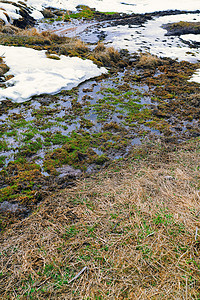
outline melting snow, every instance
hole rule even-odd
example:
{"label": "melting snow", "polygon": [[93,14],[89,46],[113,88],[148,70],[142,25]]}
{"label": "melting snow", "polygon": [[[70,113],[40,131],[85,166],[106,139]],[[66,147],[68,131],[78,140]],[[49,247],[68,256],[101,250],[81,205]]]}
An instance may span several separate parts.
{"label": "melting snow", "polygon": [[194,42],[200,43],[200,34],[184,34],[186,35],[181,35],[180,38],[185,41],[193,43]]}
{"label": "melting snow", "polygon": [[[182,21],[200,21],[200,14],[182,14],[180,15],[172,15],[161,17],[156,17],[149,21],[143,26],[124,26],[110,27],[102,29],[109,35],[106,38],[106,43],[115,47],[119,49],[125,48],[132,52],[142,51],[145,52],[149,52],[152,54],[157,55],[161,57],[170,57],[174,59],[182,60],[186,60],[192,62],[197,62],[200,58],[200,53],[199,49],[193,49],[181,41],[180,37],[165,36],[167,31],[161,27],[164,24]],[[183,38],[182,34],[181,38]]]}
{"label": "melting snow", "polygon": [[62,89],[69,89],[90,78],[95,77],[107,72],[106,68],[99,68],[89,60],[85,60],[75,57],[72,58],[61,55],[60,60],[56,60],[47,58],[44,51],[38,51],[33,49],[21,47],[16,47],[0,46],[0,56],[4,54],[4,60],[10,69],[9,73],[15,76],[7,82],[8,87],[4,89],[0,88],[0,101],[7,99],[11,99],[16,102],[23,102],[31,98],[32,96],[46,93],[49,94],[53,94],[58,92]]}
{"label": "melting snow", "polygon": [[195,71],[195,73],[189,81],[192,82],[196,82],[200,84],[200,68],[199,71],[198,69],[196,73]]}
{"label": "melting snow", "polygon": [[[46,58],[43,51],[38,52],[30,49],[18,48],[1,48],[3,54],[5,51],[5,59],[15,77],[9,81],[12,86],[0,91],[0,101],[4,98],[11,98],[15,101],[22,102],[39,93],[55,93],[61,89],[76,85],[85,79],[93,77],[104,71],[99,69],[89,61],[84,61],[74,58],[61,57],[61,61],[53,61]],[[159,56],[164,56],[194,62],[200,60],[200,54],[199,49],[191,49],[181,41],[180,37],[165,37],[165,30],[160,26],[169,22],[186,21],[199,21],[200,15],[187,15],[167,16],[153,19],[147,23],[145,27],[136,27],[121,26],[105,29],[109,33],[107,41],[114,46],[120,48],[125,48],[131,51],[146,51]],[[0,2],[0,17],[8,24],[6,13],[10,18],[10,22],[20,17],[19,12],[19,7],[13,5],[16,3],[25,8],[36,19],[42,18],[41,10],[45,7],[61,8],[74,11],[77,5],[82,4],[95,8],[100,11],[111,11],[131,13],[142,13],[177,9],[180,10],[193,11],[199,9],[199,0],[169,0],[165,1],[151,0],[114,0],[110,1],[106,0],[28,0],[24,2],[17,0],[12,0],[12,2],[8,1],[10,3]],[[195,78],[200,82],[200,74],[197,74]],[[189,36],[184,38],[190,40],[194,37]],[[37,64],[33,64],[33,56],[36,63]],[[18,59],[13,60],[12,56]]]}
{"label": "melting snow", "polygon": [[[31,12],[32,16],[36,19],[42,18],[42,15],[40,11],[42,11],[44,7],[62,8],[68,10],[76,10],[76,5],[83,4],[95,8],[100,11],[110,11],[130,13],[142,13],[158,11],[171,10],[183,10],[190,11],[199,9],[199,0],[169,0],[165,1],[151,0],[127,0],[123,1],[119,0],[114,0],[110,1],[106,0],[28,0],[24,2],[17,0],[12,0],[11,4],[4,3],[0,3],[0,8],[4,9],[11,19],[15,19],[19,18],[19,9],[13,4],[15,3],[19,4],[25,7],[27,5]],[[7,19],[3,10],[0,10],[0,18],[6,21],[7,23]]]}

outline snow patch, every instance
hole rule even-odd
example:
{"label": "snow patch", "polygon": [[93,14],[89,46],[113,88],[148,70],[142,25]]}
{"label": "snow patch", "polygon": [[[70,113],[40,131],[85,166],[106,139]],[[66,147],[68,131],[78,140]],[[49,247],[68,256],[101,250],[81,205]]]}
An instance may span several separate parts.
{"label": "snow patch", "polygon": [[198,69],[194,74],[189,81],[191,82],[195,82],[200,84],[200,69]]}
{"label": "snow patch", "polygon": [[191,43],[195,42],[200,43],[200,34],[184,34],[186,35],[181,35],[180,38],[185,41],[187,42],[191,42]]}
{"label": "snow patch", "polygon": [[30,5],[39,9],[42,7],[51,7],[67,9],[71,10],[75,10],[76,6],[80,4],[87,5],[100,11],[108,12],[109,11],[121,12],[130,13],[134,12],[135,13],[144,13],[149,12],[169,10],[174,9],[185,10],[190,11],[199,9],[199,0],[175,0],[177,1],[171,0],[164,1],[152,0],[123,0],[125,1],[119,0],[78,0],[29,0],[26,2]]}
{"label": "snow patch", "polygon": [[[76,11],[76,6],[81,4],[91,6],[89,7],[95,8],[99,11],[105,12],[109,12],[116,11],[114,12],[135,13],[150,13],[155,11],[176,10],[180,10],[193,11],[199,9],[199,0],[169,0],[165,1],[151,0],[127,0],[123,1],[119,0],[114,0],[110,1],[106,0],[30,0],[24,1],[16,0],[12,0],[12,3],[15,3],[21,6],[24,2],[24,7],[30,10],[30,14],[33,18],[38,19],[42,18],[44,16],[40,13],[46,7],[50,7],[55,8]],[[0,18],[4,20],[7,24],[8,23],[7,19],[4,13],[1,9],[5,9],[11,20],[10,21],[12,24],[12,20],[20,18],[19,9],[15,5],[11,4],[4,3],[0,3]]]}
{"label": "snow patch", "polygon": [[0,54],[4,56],[4,62],[11,68],[7,75],[11,74],[15,76],[7,82],[7,89],[0,88],[0,101],[7,99],[9,99],[19,103],[26,101],[35,95],[46,94],[54,94],[64,89],[68,90],[76,86],[86,80],[108,72],[105,68],[99,68],[90,60],[85,60],[75,57],[60,56],[60,60],[56,60],[47,58],[44,50],[40,51],[29,48],[19,47],[0,46]]}
{"label": "snow patch", "polygon": [[102,29],[107,35],[105,43],[110,46],[113,46],[118,49],[126,49],[132,52],[142,51],[143,52],[149,52],[160,57],[169,57],[173,59],[186,60],[191,62],[195,62],[200,61],[200,49],[193,49],[189,46],[182,42],[179,37],[169,36],[164,35],[168,32],[162,28],[162,24],[172,23],[182,21],[186,21],[191,22],[193,21],[200,22],[200,14],[191,14],[187,13],[189,14],[172,15],[160,17],[155,17],[151,20],[145,23],[144,26],[121,26],[104,28]]}

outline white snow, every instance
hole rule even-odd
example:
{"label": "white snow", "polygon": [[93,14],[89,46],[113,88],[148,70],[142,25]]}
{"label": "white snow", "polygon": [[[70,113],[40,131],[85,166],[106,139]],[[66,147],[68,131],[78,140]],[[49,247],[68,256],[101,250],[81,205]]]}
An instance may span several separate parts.
{"label": "white snow", "polygon": [[80,4],[88,5],[89,6],[95,8],[100,11],[111,11],[131,13],[131,12],[138,13],[142,13],[167,10],[171,9],[190,10],[195,10],[199,9],[199,0],[175,0],[177,1],[171,0],[164,1],[152,0],[123,0],[125,1],[119,0],[27,0],[28,4],[40,10],[42,6],[45,7],[51,7],[62,8],[71,10],[75,10],[76,6]]}
{"label": "white snow", "polygon": [[109,35],[106,38],[105,43],[110,46],[113,46],[119,49],[125,48],[132,52],[142,51],[143,52],[149,52],[152,54],[157,55],[161,57],[170,57],[174,59],[182,60],[186,60],[191,62],[195,62],[200,61],[200,49],[190,48],[187,44],[183,43],[179,37],[166,36],[164,35],[168,32],[160,26],[164,24],[182,21],[193,21],[200,22],[200,14],[191,14],[187,13],[189,14],[172,15],[160,17],[155,17],[142,26],[124,26],[110,27],[102,29]]}
{"label": "white snow", "polygon": [[[105,43],[110,46],[113,46],[118,49],[126,49],[132,52],[148,52],[152,54],[156,55],[160,57],[169,57],[173,59],[184,60],[195,63],[200,61],[200,48],[192,48],[181,40],[195,41],[200,42],[200,35],[194,35],[190,34],[186,35],[181,35],[179,39],[179,37],[169,36],[164,35],[168,32],[160,26],[165,24],[182,21],[193,22],[191,21],[200,22],[200,14],[191,14],[186,14],[165,16],[161,17],[156,17],[146,23],[144,27],[136,26],[124,26],[110,27],[102,29],[108,34]],[[190,81],[200,83],[200,69],[192,77]]]}
{"label": "white snow", "polygon": [[[101,0],[60,0],[65,7],[69,4],[75,7],[79,4],[89,5],[87,6],[93,7],[100,11],[112,11],[130,13],[145,13],[149,12],[169,10],[173,9],[186,10],[188,11],[193,10],[199,10],[199,0],[169,0],[165,1],[153,0]],[[50,1],[54,2],[54,0],[49,1]],[[32,0],[30,1],[36,1]]]}
{"label": "white snow", "polygon": [[11,22],[11,24],[13,19],[18,19],[19,17],[19,8],[18,8],[11,4],[5,3],[0,3],[0,19],[2,19],[6,24],[9,23],[6,16],[7,14],[9,17]]}
{"label": "white snow", "polygon": [[191,42],[196,42],[200,43],[200,34],[184,34],[186,35],[181,35],[180,38],[185,41],[189,42],[193,43]]}
{"label": "white snow", "polygon": [[38,51],[30,48],[16,47],[0,46],[0,56],[4,54],[4,62],[10,67],[10,71],[6,74],[11,74],[15,76],[7,82],[7,88],[4,89],[0,88],[0,101],[7,99],[10,99],[18,103],[23,102],[29,99],[33,96],[45,93],[50,94],[56,93],[63,89],[69,89],[90,78],[95,77],[107,72],[106,68],[99,68],[89,60],[85,60],[75,57],[72,58],[61,55],[60,60],[56,60],[47,58],[44,51]]}
{"label": "white snow", "polygon": [[[33,95],[37,95],[43,93],[55,93],[64,88],[70,88],[89,78],[96,76],[107,70],[99,69],[90,61],[84,61],[77,58],[70,58],[62,56],[60,61],[51,60],[45,57],[44,51],[36,51],[32,49],[7,47],[0,46],[0,50],[5,56],[5,60],[11,69],[10,72],[15,77],[9,81],[10,86],[3,90],[0,88],[0,101],[6,98],[10,98],[17,102],[22,102],[27,100]],[[167,16],[156,18],[147,22],[144,27],[136,26],[129,27],[125,26],[112,27],[103,29],[109,34],[106,39],[107,45],[112,45],[117,48],[125,48],[132,52],[140,51],[147,52],[163,57],[169,57],[180,60],[187,60],[191,62],[200,61],[200,49],[192,49],[177,37],[171,37],[165,36],[166,30],[160,27],[166,23],[182,21],[200,21],[200,14],[186,14],[182,15]],[[9,3],[0,2],[0,18],[8,23],[6,12],[10,18],[10,23],[15,19],[19,18],[19,8],[10,3],[15,2],[30,10],[31,15],[36,19],[42,18],[41,10],[45,7],[63,8],[70,10],[75,10],[76,6],[80,4],[84,4],[95,8],[100,11],[111,11],[131,13],[143,13],[156,11],[171,10],[177,9],[190,11],[199,9],[200,0],[169,0],[165,1],[151,0],[66,0],[28,0],[23,3],[18,0],[13,0]],[[200,72],[194,78],[200,81]],[[191,40],[193,37],[190,35],[183,38]]]}
{"label": "white snow", "polygon": [[[142,13],[158,11],[171,10],[176,10],[174,9],[190,11],[199,9],[199,0],[169,0],[165,1],[151,0],[123,0],[125,1],[117,0],[28,0],[24,1],[25,5],[32,11],[31,15],[36,19],[42,18],[41,12],[45,6],[46,7],[61,8],[74,11],[77,5],[82,4],[95,8],[100,11],[105,12],[111,11],[129,13]],[[18,8],[12,4],[0,3],[0,12],[0,17],[7,22],[7,20],[4,13],[1,9],[5,9],[7,13],[11,19],[11,24],[13,19],[16,19],[20,17]],[[12,2],[22,5],[23,1],[17,0],[12,0]]]}
{"label": "white snow", "polygon": [[189,81],[192,82],[196,82],[200,84],[200,69],[196,71],[194,75],[193,75]]}

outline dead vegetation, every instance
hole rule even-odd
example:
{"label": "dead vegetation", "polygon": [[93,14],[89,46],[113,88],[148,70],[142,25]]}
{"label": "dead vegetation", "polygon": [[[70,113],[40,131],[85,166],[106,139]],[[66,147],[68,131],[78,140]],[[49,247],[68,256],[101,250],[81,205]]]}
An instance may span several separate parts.
{"label": "dead vegetation", "polygon": [[99,43],[95,49],[93,55],[96,60],[101,62],[103,64],[101,65],[107,66],[111,64],[112,63],[118,63],[120,60],[120,55],[118,51],[114,47],[110,47],[106,48],[103,44],[104,43]]}
{"label": "dead vegetation", "polygon": [[86,59],[90,59],[99,66],[112,67],[124,67],[125,64],[118,51],[112,47],[107,47],[102,43],[98,43],[95,49],[91,51],[86,43],[75,37],[74,38],[70,38],[63,36],[58,35],[51,31],[47,31],[39,32],[36,28],[24,29],[20,29],[14,26],[10,25],[0,27],[0,43],[3,45],[9,45],[31,47],[37,50],[47,50],[48,55],[55,54],[60,55],[75,56]]}
{"label": "dead vegetation", "polygon": [[70,38],[72,39],[68,39],[65,44],[62,45],[62,47],[60,47],[60,54],[67,55],[78,55],[76,54],[82,55],[80,54],[84,55],[89,53],[89,49],[87,45],[83,42],[81,40],[74,38]]}
{"label": "dead vegetation", "polygon": [[200,261],[199,257],[200,247],[199,231],[200,223],[199,166],[200,162],[199,151],[199,138],[186,144],[181,148],[172,147],[172,149],[160,144],[155,145],[149,144],[134,150],[131,157],[126,161],[114,164],[95,176],[78,181],[76,187],[65,190],[50,197],[29,217],[15,225],[1,236],[1,249],[0,294],[2,299],[199,299],[200,293]]}
{"label": "dead vegetation", "polygon": [[141,54],[139,61],[137,64],[137,67],[142,68],[154,68],[162,64],[162,60],[156,56],[154,55],[149,54],[151,53],[143,53],[145,54]]}

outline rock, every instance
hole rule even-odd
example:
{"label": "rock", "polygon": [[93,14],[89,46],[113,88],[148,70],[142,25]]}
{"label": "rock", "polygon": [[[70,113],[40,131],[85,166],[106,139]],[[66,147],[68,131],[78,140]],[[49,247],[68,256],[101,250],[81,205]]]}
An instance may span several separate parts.
{"label": "rock", "polygon": [[169,180],[173,180],[175,179],[171,176],[168,175],[164,177],[164,179]]}
{"label": "rock", "polygon": [[46,18],[54,18],[55,17],[54,13],[50,10],[48,9],[44,9],[42,12],[42,13],[45,19]]}
{"label": "rock", "polygon": [[55,10],[54,13],[56,16],[63,16],[64,13],[63,12],[59,10]]}
{"label": "rock", "polygon": [[14,26],[24,29],[30,26],[34,26],[35,22],[35,19],[32,17],[31,16],[29,11],[28,8],[26,9],[22,7],[19,6],[21,5],[18,5],[20,9],[19,12],[19,13],[21,16],[21,18],[17,19],[14,20],[13,23]]}

